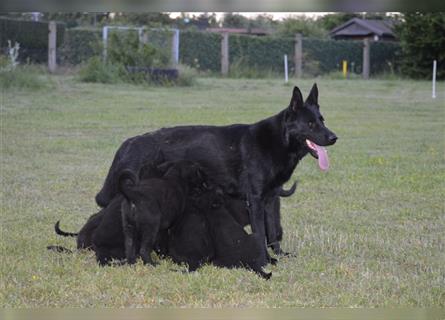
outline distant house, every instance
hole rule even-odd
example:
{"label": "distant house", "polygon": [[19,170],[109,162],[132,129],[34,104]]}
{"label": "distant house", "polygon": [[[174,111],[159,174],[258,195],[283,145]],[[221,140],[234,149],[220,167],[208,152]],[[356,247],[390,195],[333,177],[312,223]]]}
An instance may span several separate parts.
{"label": "distant house", "polygon": [[264,36],[269,34],[270,33],[266,30],[258,28],[207,28],[206,31],[210,32],[221,33],[238,34],[243,34],[260,36]]}
{"label": "distant house", "polygon": [[340,40],[360,40],[366,38],[370,38],[375,41],[384,40],[396,40],[395,34],[393,32],[394,22],[389,20],[371,20],[365,19],[353,18],[339,26],[330,31],[330,35],[333,39]]}

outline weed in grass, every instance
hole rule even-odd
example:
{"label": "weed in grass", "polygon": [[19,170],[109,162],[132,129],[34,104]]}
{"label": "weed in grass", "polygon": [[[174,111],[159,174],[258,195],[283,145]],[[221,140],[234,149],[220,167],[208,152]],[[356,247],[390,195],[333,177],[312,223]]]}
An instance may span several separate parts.
{"label": "weed in grass", "polygon": [[45,70],[41,67],[29,65],[20,65],[15,68],[8,70],[0,70],[0,87],[4,89],[8,89],[35,90],[46,88],[52,85],[52,81]]}

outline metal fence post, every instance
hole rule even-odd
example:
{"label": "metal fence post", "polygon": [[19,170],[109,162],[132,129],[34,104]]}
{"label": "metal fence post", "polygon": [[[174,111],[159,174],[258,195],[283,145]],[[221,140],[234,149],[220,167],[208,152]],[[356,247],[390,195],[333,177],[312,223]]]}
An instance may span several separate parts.
{"label": "metal fence post", "polygon": [[107,58],[107,44],[108,32],[108,28],[106,25],[104,28],[103,26],[103,31],[102,35],[103,41],[103,61],[106,62]]}
{"label": "metal fence post", "polygon": [[223,35],[221,43],[221,71],[222,75],[227,75],[229,70],[229,36],[227,32],[224,32]]}
{"label": "metal fence post", "polygon": [[179,62],[179,29],[174,29],[173,33],[172,42],[172,53],[171,51],[172,56],[172,60],[174,64],[178,64]]}

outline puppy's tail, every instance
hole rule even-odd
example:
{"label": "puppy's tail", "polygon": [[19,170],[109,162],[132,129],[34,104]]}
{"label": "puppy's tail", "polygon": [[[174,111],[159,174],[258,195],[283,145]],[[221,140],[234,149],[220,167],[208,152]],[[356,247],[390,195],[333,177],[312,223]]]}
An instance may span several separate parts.
{"label": "puppy's tail", "polygon": [[118,187],[120,192],[128,199],[132,198],[131,197],[130,195],[132,187],[138,184],[138,178],[134,172],[128,169],[124,169],[119,176],[118,183]]}
{"label": "puppy's tail", "polygon": [[64,247],[60,246],[51,245],[46,247],[48,248],[46,249],[60,253],[73,253],[73,251]]}
{"label": "puppy's tail", "polygon": [[57,234],[66,237],[74,237],[78,236],[78,233],[74,233],[66,232],[60,229],[59,224],[60,226],[60,221],[61,220],[57,221],[54,228],[55,228],[56,235]]}
{"label": "puppy's tail", "polygon": [[297,181],[295,181],[291,187],[290,189],[286,190],[281,187],[279,194],[280,197],[288,197],[294,194],[296,190],[297,185]]}

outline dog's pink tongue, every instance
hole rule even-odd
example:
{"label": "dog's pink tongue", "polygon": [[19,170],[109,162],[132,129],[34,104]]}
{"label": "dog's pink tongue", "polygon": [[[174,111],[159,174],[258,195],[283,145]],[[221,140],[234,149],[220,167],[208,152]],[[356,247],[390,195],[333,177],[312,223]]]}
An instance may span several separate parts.
{"label": "dog's pink tongue", "polygon": [[320,146],[319,146],[314,143],[314,145],[316,149],[318,157],[318,163],[321,170],[326,171],[329,169],[329,161],[327,153],[327,151],[324,147]]}

